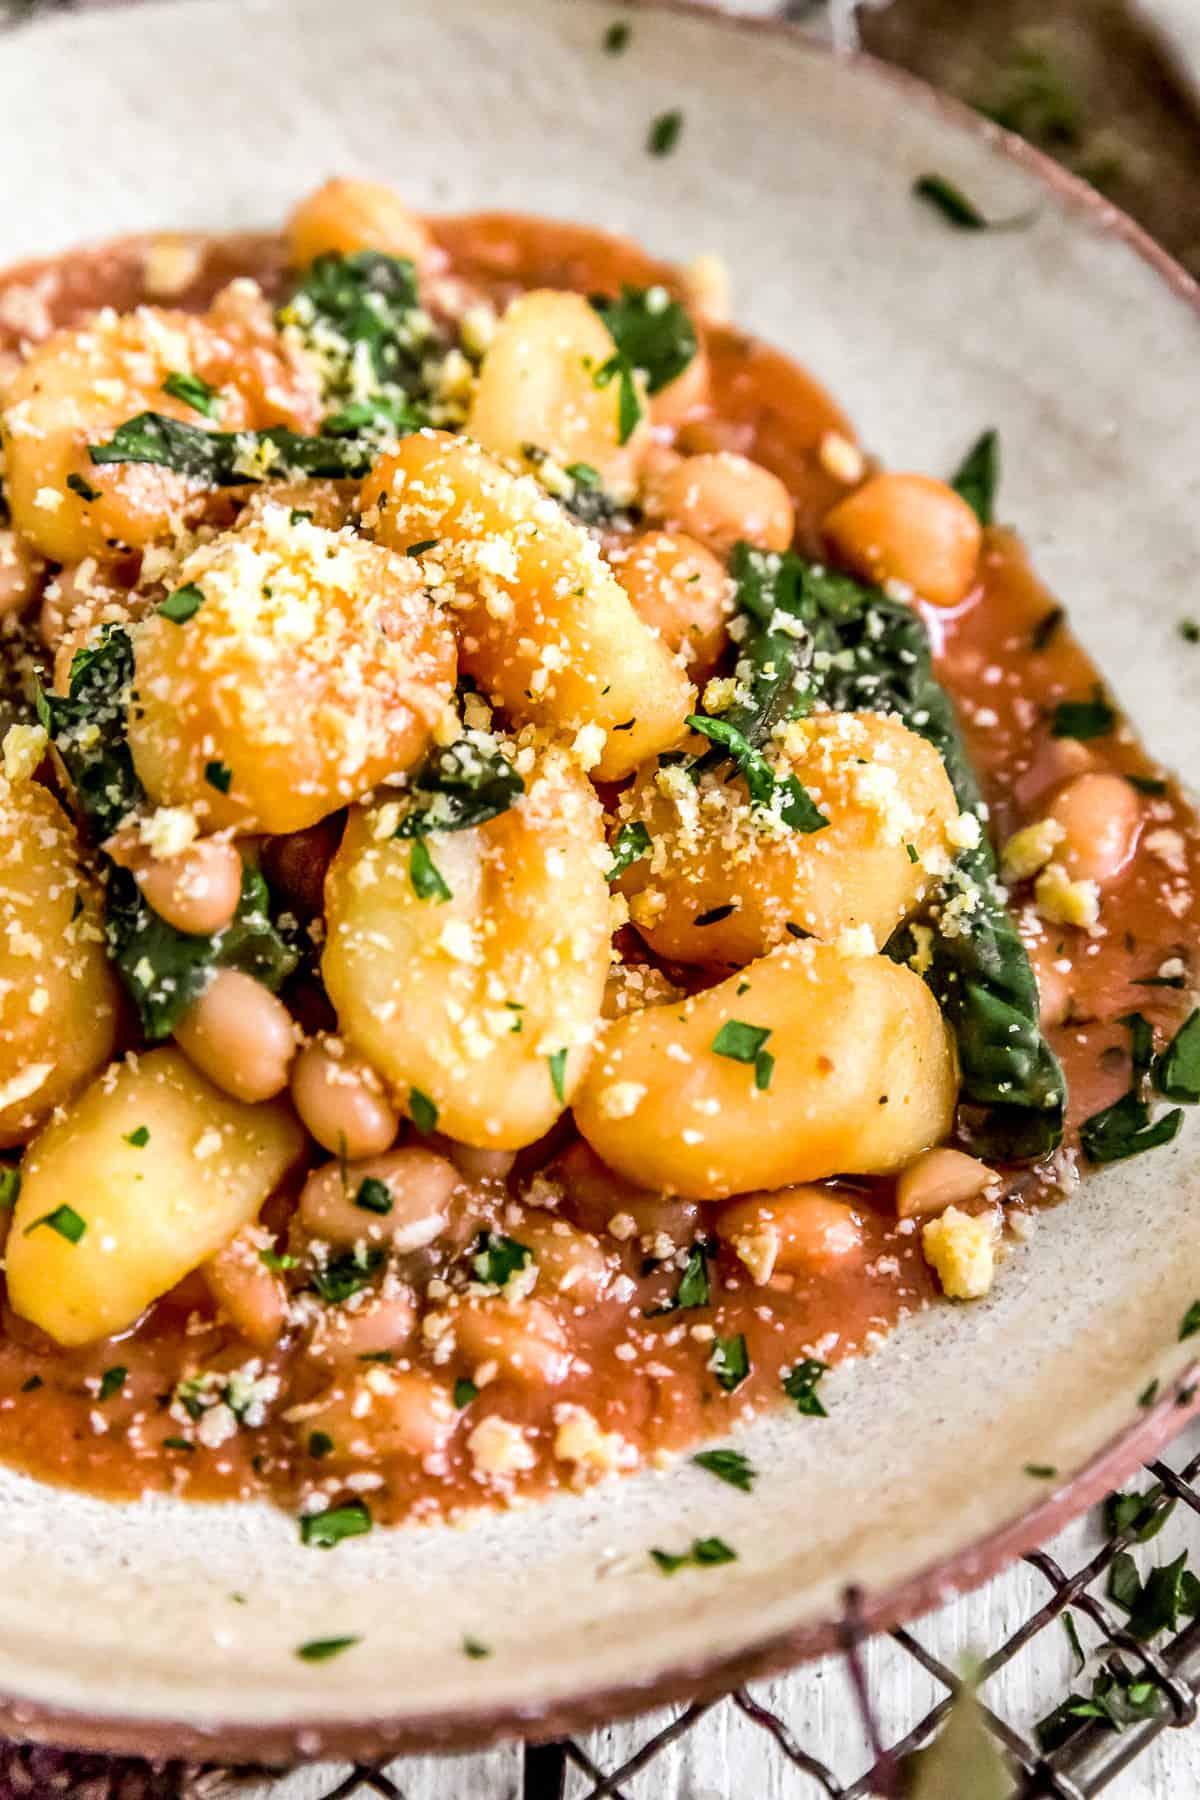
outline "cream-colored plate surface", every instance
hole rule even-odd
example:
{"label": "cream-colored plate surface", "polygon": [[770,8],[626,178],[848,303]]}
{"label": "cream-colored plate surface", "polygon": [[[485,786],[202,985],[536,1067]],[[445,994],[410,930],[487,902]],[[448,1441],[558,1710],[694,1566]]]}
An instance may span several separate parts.
{"label": "cream-colored plate surface", "polygon": [[[581,1],[193,0],[35,27],[0,44],[0,136],[6,166],[0,261],[149,226],[267,224],[328,172],[373,173],[432,210],[515,207],[618,228],[668,257],[717,250],[731,265],[741,318],[813,367],[851,411],[869,444],[893,464],[945,470],[984,425],[999,426],[1006,450],[1003,502],[1156,752],[1184,771],[1195,765],[1200,722],[1200,653],[1180,646],[1174,622],[1191,608],[1200,546],[1200,329],[1189,298],[1079,197],[906,86],[865,65],[839,65],[790,36],[690,16],[636,11],[631,48],[617,60],[599,48],[611,10]],[[281,1754],[302,1724],[320,1719],[342,1743],[359,1721],[389,1719],[393,1737],[463,1735],[558,1712],[588,1694],[623,1703],[765,1645],[786,1656],[852,1579],[877,1595],[950,1558],[958,1580],[982,1566],[960,1557],[1046,1496],[1022,1465],[1054,1464],[1066,1480],[1136,1417],[1145,1382],[1183,1369],[1176,1324],[1200,1288],[1200,1121],[1170,1148],[1093,1180],[1014,1254],[988,1303],[933,1311],[827,1382],[828,1420],[775,1415],[739,1440],[763,1473],[750,1498],[685,1465],[454,1531],[377,1532],[326,1555],[300,1549],[293,1522],[263,1509],[105,1504],[0,1477],[0,1690],[25,1706],[91,1716],[58,1730],[83,1738],[147,1738],[152,1720],[216,1729],[226,1746],[262,1725]],[[996,214],[1036,210],[1027,233],[959,234],[909,197],[913,176],[940,169]],[[715,1532],[738,1548],[738,1564],[662,1579],[645,1552]],[[687,120],[676,154],[655,160],[642,149],[650,117],[677,105]],[[362,1646],[321,1666],[296,1660],[301,1640],[358,1633]],[[463,1657],[464,1632],[494,1647],[485,1662]]]}

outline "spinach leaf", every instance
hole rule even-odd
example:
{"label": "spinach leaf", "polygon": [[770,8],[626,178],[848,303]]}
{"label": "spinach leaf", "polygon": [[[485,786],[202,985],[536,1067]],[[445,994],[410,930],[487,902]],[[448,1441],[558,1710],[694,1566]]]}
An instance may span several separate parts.
{"label": "spinach leaf", "polygon": [[432,831],[460,831],[478,826],[505,812],[524,791],[524,781],[491,738],[481,733],[468,733],[455,743],[434,753],[415,774],[410,792],[411,806],[395,832],[396,837],[420,837]]}
{"label": "spinach leaf", "polygon": [[1170,1043],[1152,1065],[1152,1080],[1158,1091],[1170,1100],[1192,1104],[1200,1102],[1200,1008],[1191,1012]]}
{"label": "spinach leaf", "polygon": [[67,697],[37,691],[36,704],[38,717],[62,759],[76,794],[78,805],[95,840],[104,841],[144,797],[126,741],[126,719],[134,673],[132,640],[123,628],[110,624],[103,626],[96,643],[77,651],[72,663]]}
{"label": "spinach leaf", "polygon": [[145,463],[164,466],[207,485],[219,487],[305,477],[362,478],[379,455],[376,442],[361,437],[309,436],[278,427],[244,432],[212,431],[153,412],[143,412],[121,424],[107,443],[89,445],[88,452],[92,464]]}
{"label": "spinach leaf", "polygon": [[678,377],[697,354],[698,340],[687,310],[660,285],[642,289],[623,283],[618,299],[594,295],[591,304],[600,315],[616,343],[618,356],[630,370],[643,374],[648,394],[654,395]]}
{"label": "spinach leaf", "polygon": [[[1178,1107],[1154,1120],[1145,1095],[1146,1075],[1154,1068],[1156,1085],[1163,1061],[1171,1056],[1172,1044],[1159,1060],[1153,1057],[1152,1028],[1141,1013],[1130,1013],[1119,1021],[1131,1031],[1131,1085],[1127,1092],[1099,1112],[1090,1116],[1080,1127],[1081,1148],[1088,1161],[1098,1165],[1120,1161],[1173,1141],[1182,1125],[1183,1113]],[[1189,1098],[1184,1091],[1169,1093],[1170,1098]]]}
{"label": "spinach leaf", "polygon": [[397,388],[411,394],[420,384],[422,363],[435,339],[432,323],[419,304],[416,271],[412,260],[367,249],[346,255],[330,252],[317,257],[276,317],[281,327],[294,327],[323,363],[327,386],[334,390],[356,390],[361,395],[364,362],[374,387]]}
{"label": "spinach leaf", "polygon": [[951,479],[950,485],[973,509],[981,525],[992,525],[995,499],[1000,474],[998,433],[990,428],[982,434],[972,447]]}

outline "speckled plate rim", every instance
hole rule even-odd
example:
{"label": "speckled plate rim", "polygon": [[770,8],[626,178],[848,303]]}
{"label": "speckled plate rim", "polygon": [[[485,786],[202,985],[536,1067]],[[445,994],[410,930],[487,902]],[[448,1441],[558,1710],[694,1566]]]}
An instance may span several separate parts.
{"label": "speckled plate rim", "polygon": [[[370,1759],[401,1751],[470,1749],[515,1736],[545,1739],[683,1698],[713,1698],[746,1680],[779,1671],[846,1643],[847,1619],[844,1613],[759,1639],[726,1654],[673,1663],[650,1681],[593,1687],[547,1703],[480,1708],[433,1715],[385,1714],[354,1721],[319,1714],[280,1725],[213,1724],[202,1728],[178,1720],[64,1710],[0,1694],[0,1727],[14,1737],[61,1743],[108,1752],[284,1765],[313,1755]],[[1190,1421],[1200,1416],[1200,1362],[1180,1369],[1161,1395],[1057,1490],[954,1554],[928,1563],[912,1576],[856,1599],[853,1630],[886,1629],[984,1581],[1075,1518],[1164,1447]],[[1146,262],[1178,298],[1200,315],[1200,285],[1134,221],[1040,152],[914,77],[861,52],[843,59],[872,80],[899,92],[910,105],[932,111],[1035,177],[1063,204],[1081,212],[1095,230],[1124,243]],[[715,31],[762,34],[794,43],[812,58],[828,55],[793,24],[751,18],[687,0],[625,0],[630,12],[667,12],[705,21]],[[158,14],[169,9],[158,4],[142,10]],[[30,29],[55,30],[55,23]]]}

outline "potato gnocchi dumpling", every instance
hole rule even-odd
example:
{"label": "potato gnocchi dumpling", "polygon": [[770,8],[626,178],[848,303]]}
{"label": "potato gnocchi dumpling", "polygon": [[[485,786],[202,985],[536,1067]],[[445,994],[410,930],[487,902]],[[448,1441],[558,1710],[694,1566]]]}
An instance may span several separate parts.
{"label": "potato gnocchi dumpling", "polygon": [[[353,813],[327,882],[327,938],[321,969],[344,1038],[380,1072],[402,1109],[427,1129],[434,1121],[452,1138],[479,1147],[520,1148],[548,1132],[578,1087],[600,1016],[609,959],[610,904],[600,806],[587,780],[556,750],[530,756],[525,794],[513,807],[488,823],[458,832],[431,831],[424,839],[394,836],[402,813],[396,802]],[[436,872],[437,889],[420,873],[427,858]]]}
{"label": "potato gnocchi dumpling", "polygon": [[88,1344],[131,1326],[149,1305],[213,1255],[256,1216],[270,1193],[303,1150],[303,1133],[286,1109],[275,1104],[250,1107],[227,1099],[175,1049],[161,1049],[112,1066],[83,1096],[49,1124],[27,1151],[5,1256],[9,1298],[14,1310],[64,1346]]}
{"label": "potato gnocchi dumpling", "polygon": [[531,478],[516,478],[481,449],[443,433],[423,431],[407,437],[393,455],[383,458],[363,486],[363,519],[378,541],[402,552],[423,544],[459,632],[461,666],[514,721],[540,724],[579,738],[596,779],[617,781],[646,759],[678,742],[695,693],[659,637],[641,621],[593,542]]}
{"label": "potato gnocchi dumpling", "polygon": [[[107,1062],[115,1042],[120,992],[103,948],[103,929],[97,889],[79,866],[80,846],[75,828],[48,790],[32,779],[0,777],[0,1145],[25,1143],[44,1119]],[[6,754],[16,751],[11,739],[6,741]]]}
{"label": "potato gnocchi dumpling", "polygon": [[331,532],[272,505],[249,523],[196,548],[178,566],[174,590],[189,597],[183,623],[158,610],[140,624],[135,634],[136,694],[129,708],[129,740],[138,774],[152,800],[162,805],[191,807],[212,828],[284,833],[308,827],[390,775],[402,772],[420,760],[452,697],[456,658],[451,629],[427,597],[418,565],[346,532]]}
{"label": "potato gnocchi dumpling", "polygon": [[617,810],[621,824],[639,823],[649,835],[651,849],[620,878],[634,924],[656,954],[685,962],[745,963],[801,932],[831,943],[849,931],[875,949],[882,946],[896,926],[917,908],[933,879],[947,872],[952,854],[950,832],[961,832],[960,842],[979,836],[977,820],[963,819],[941,759],[933,746],[893,718],[867,713],[825,713],[790,724],[771,753],[778,772],[795,776],[829,823],[810,832],[782,828],[751,807],[744,780],[721,768],[696,780],[679,764],[642,770]]}
{"label": "potato gnocchi dumpling", "polygon": [[908,969],[879,956],[847,956],[818,943],[791,943],[748,965],[745,971],[682,1002],[656,1006],[607,1025],[573,1109],[582,1136],[605,1162],[636,1184],[701,1200],[723,1199],[751,1188],[775,1188],[841,1173],[881,1174],[897,1169],[949,1132],[956,1095],[955,1057],[940,1012],[926,985]]}

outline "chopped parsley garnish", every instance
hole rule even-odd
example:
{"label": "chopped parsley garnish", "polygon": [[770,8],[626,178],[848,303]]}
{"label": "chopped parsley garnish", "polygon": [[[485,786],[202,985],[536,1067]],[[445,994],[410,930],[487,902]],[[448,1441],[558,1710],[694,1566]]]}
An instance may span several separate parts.
{"label": "chopped parsley garnish", "polygon": [[518,1273],[534,1260],[534,1254],[529,1247],[505,1235],[484,1231],[478,1240],[472,1259],[472,1265],[478,1279],[484,1284],[498,1288],[504,1288],[512,1276]]}
{"label": "chopped parsley garnish", "polygon": [[827,1417],[827,1411],[816,1391],[818,1385],[828,1368],[827,1364],[811,1358],[797,1362],[783,1381],[784,1392],[795,1404],[800,1413],[807,1416]]}
{"label": "chopped parsley garnish", "polygon": [[453,1391],[453,1402],[456,1408],[461,1410],[470,1405],[479,1395],[480,1390],[475,1382],[467,1378],[460,1378],[455,1383]]}
{"label": "chopped parsley garnish", "polygon": [[75,472],[70,472],[65,479],[67,488],[78,495],[86,502],[94,502],[102,497],[102,491],[88,483],[85,478]]}
{"label": "chopped parsley garnish", "polygon": [[156,609],[159,615],[178,625],[182,625],[192,618],[204,603],[205,596],[200,587],[193,583],[188,583],[176,589],[163,600]]}
{"label": "chopped parsley garnish", "polygon": [[1081,1644],[1073,1613],[1068,1608],[1061,1616],[1065,1634],[1075,1660],[1075,1672],[1077,1673],[1085,1667],[1087,1659]]}
{"label": "chopped parsley garnish", "polygon": [[1185,641],[1191,644],[1200,643],[1200,623],[1190,618],[1184,618],[1179,622],[1178,629],[1179,636]]}
{"label": "chopped parsley garnish", "polygon": [[1032,651],[1039,653],[1047,649],[1057,635],[1065,617],[1065,611],[1062,607],[1054,606],[1042,615],[1030,634],[1029,643]]}
{"label": "chopped parsley garnish", "polygon": [[20,1193],[22,1177],[19,1169],[0,1165],[0,1210],[13,1208]]}
{"label": "chopped parsley garnish", "polygon": [[755,1088],[762,1093],[769,1090],[775,1064],[775,1058],[769,1052],[761,1051],[756,1057],[754,1063],[754,1074]]}
{"label": "chopped parsley garnish", "polygon": [[1192,1011],[1166,1048],[1155,1060],[1152,1070],[1153,1085],[1168,1100],[1190,1104],[1200,1103],[1200,1008]]}
{"label": "chopped parsley garnish", "polygon": [[392,1193],[385,1182],[375,1177],[366,1177],[360,1184],[354,1198],[354,1205],[358,1208],[380,1216],[385,1216],[392,1211],[394,1203]]}
{"label": "chopped parsley garnish", "polygon": [[106,1401],[122,1390],[129,1372],[125,1366],[115,1365],[104,1371],[100,1379],[97,1396],[99,1402]]}
{"label": "chopped parsley garnish", "polygon": [[651,1548],[649,1555],[661,1572],[669,1575],[686,1566],[705,1567],[730,1563],[737,1560],[737,1553],[717,1536],[695,1540],[688,1551],[681,1553],[673,1553]]}
{"label": "chopped parsley garnish", "polygon": [[292,508],[289,513],[289,524],[293,527],[301,523],[312,522],[313,514],[310,510],[299,508]]}
{"label": "chopped parsley garnish", "polygon": [[971,506],[981,525],[988,526],[993,522],[994,504],[1000,476],[999,437],[993,428],[983,433],[971,448],[950,481],[952,488]]}
{"label": "chopped parsley garnish", "polygon": [[691,1459],[693,1463],[742,1492],[751,1492],[757,1472],[743,1453],[726,1449],[718,1449],[694,1454]]}
{"label": "chopped parsley garnish", "polygon": [[1134,1637],[1144,1642],[1167,1630],[1175,1630],[1181,1615],[1194,1617],[1200,1609],[1200,1582],[1187,1567],[1187,1552],[1181,1552],[1172,1562],[1152,1569],[1143,1583],[1133,1558],[1126,1550],[1117,1553],[1110,1568],[1107,1590],[1108,1597],[1129,1615],[1126,1629]]}
{"label": "chopped parsley garnish", "polygon": [[416,542],[406,547],[405,555],[415,558],[419,557],[437,547],[440,540],[436,537]]}
{"label": "chopped parsley garnish", "polygon": [[180,1436],[170,1436],[162,1440],[163,1447],[180,1452],[194,1453],[196,1446],[191,1440]]}
{"label": "chopped parsley garnish", "polygon": [[732,903],[714,907],[696,916],[693,921],[694,926],[698,928],[706,928],[721,922],[732,915],[735,909]]}
{"label": "chopped parsley garnish", "polygon": [[346,1636],[312,1640],[299,1646],[296,1651],[297,1657],[308,1662],[324,1662],[361,1642],[360,1636],[348,1635]]}
{"label": "chopped parsley garnish", "polygon": [[753,1065],[755,1086],[761,1092],[769,1088],[775,1060],[763,1047],[772,1034],[772,1030],[735,1020],[727,1020],[720,1028],[710,1046],[714,1054],[745,1064]]}
{"label": "chopped parsley garnish", "polygon": [[1028,1463],[1024,1466],[1024,1472],[1032,1478],[1047,1480],[1055,1478],[1058,1472],[1056,1466],[1046,1464]]}
{"label": "chopped parsley garnish", "polygon": [[304,1515],[299,1522],[299,1532],[302,1545],[330,1549],[346,1539],[366,1534],[371,1530],[373,1521],[366,1503],[361,1498],[356,1498],[320,1513]]}
{"label": "chopped parsley garnish", "polygon": [[262,1248],[258,1253],[260,1262],[272,1273],[283,1273],[298,1266],[299,1260],[296,1256],[286,1253],[281,1253],[271,1248]]}
{"label": "chopped parsley garnish", "polygon": [[314,1459],[319,1460],[328,1456],[334,1449],[334,1440],[328,1433],[318,1430],[314,1430],[309,1434],[308,1445],[308,1454]]}
{"label": "chopped parsley garnish", "polygon": [[619,382],[618,435],[621,443],[627,442],[643,413],[636,376],[644,377],[647,394],[654,395],[679,376],[697,354],[698,342],[688,311],[661,286],[642,288],[623,284],[618,299],[594,295],[591,303],[603,320],[616,344],[616,353],[594,371],[593,383],[602,389],[615,379]]}
{"label": "chopped parsley garnish", "polygon": [[172,371],[162,383],[162,391],[210,419],[217,415],[217,392],[204,380],[188,372]]}
{"label": "chopped parsley garnish", "polygon": [[550,1054],[547,1058],[553,1090],[556,1098],[560,1104],[565,1104],[565,1071],[568,1052],[565,1047]]}
{"label": "chopped parsley garnish", "polygon": [[85,1234],[87,1229],[85,1220],[69,1204],[61,1204],[50,1212],[37,1219],[24,1229],[23,1235],[28,1236],[37,1229],[44,1226],[54,1231],[72,1244],[78,1244]]}
{"label": "chopped parsley garnish", "polygon": [[344,1251],[313,1271],[312,1286],[322,1300],[331,1305],[339,1305],[368,1285],[371,1276],[383,1260],[383,1253],[381,1249],[358,1244]]}
{"label": "chopped parsley garnish", "polygon": [[206,783],[222,794],[229,794],[233,776],[231,769],[220,760],[211,760],[206,763],[204,772]]}
{"label": "chopped parsley garnish", "polygon": [[456,831],[472,828],[505,813],[524,790],[524,781],[498,748],[482,735],[469,735],[432,755],[414,774],[410,809],[396,830],[397,838],[419,838],[431,830]]}
{"label": "chopped parsley garnish", "polygon": [[940,213],[949,224],[960,230],[1009,230],[1027,226],[1032,220],[1032,214],[1027,212],[999,220],[988,219],[961,190],[946,178],[934,172],[921,175],[914,181],[912,189],[914,196],[926,202]]}
{"label": "chopped parsley garnish", "polygon": [[1051,731],[1053,737],[1088,741],[1111,734],[1116,724],[1118,716],[1108,702],[1101,687],[1097,684],[1089,701],[1062,701],[1057,704],[1052,717]]}
{"label": "chopped parsley garnish", "polygon": [[750,1361],[744,1333],[726,1337],[716,1336],[710,1365],[721,1388],[727,1392],[733,1393],[748,1377],[750,1372]]}
{"label": "chopped parsley garnish", "polygon": [[439,1115],[439,1109],[433,1101],[420,1090],[414,1087],[409,1090],[409,1115],[416,1129],[424,1136],[436,1131]]}
{"label": "chopped parsley garnish", "polygon": [[599,471],[593,466],[584,462],[576,462],[566,466],[564,472],[576,485],[589,489],[598,489],[601,485],[601,477]]}
{"label": "chopped parsley garnish", "polygon": [[43,1378],[35,1374],[22,1383],[20,1392],[27,1393],[35,1391],[41,1388],[44,1384]]}
{"label": "chopped parsley garnish", "polygon": [[1104,1510],[1105,1523],[1110,1535],[1131,1534],[1136,1542],[1147,1542],[1159,1533],[1173,1512],[1176,1504],[1174,1499],[1164,1506],[1159,1505],[1164,1493],[1162,1482],[1156,1482],[1142,1492],[1115,1492],[1106,1499]]}
{"label": "chopped parsley garnish", "polygon": [[1144,1408],[1148,1408],[1152,1406],[1157,1398],[1160,1384],[1158,1378],[1153,1378],[1143,1391],[1138,1395],[1138,1405]]}
{"label": "chopped parsley garnish", "polygon": [[462,1641],[463,1652],[469,1659],[480,1660],[489,1657],[492,1653],[491,1648],[475,1638],[465,1635]]}
{"label": "chopped parsley garnish", "polygon": [[605,52],[611,55],[621,54],[628,46],[631,36],[631,26],[626,21],[615,21],[607,27],[603,39],[603,45]]}
{"label": "chopped parsley garnish", "polygon": [[1134,774],[1126,774],[1124,778],[1138,791],[1151,797],[1160,797],[1168,793],[1168,782],[1162,778],[1142,776]]}
{"label": "chopped parsley garnish", "polygon": [[419,835],[412,840],[409,871],[411,886],[420,900],[435,900],[439,903],[445,903],[452,899],[452,891],[434,863],[424,837]]}
{"label": "chopped parsley garnish", "polygon": [[150,1141],[150,1132],[148,1127],[143,1124],[124,1136],[124,1142],[134,1148],[144,1148]]}
{"label": "chopped parsley garnish", "polygon": [[684,119],[683,112],[675,108],[657,116],[652,122],[648,132],[646,146],[649,153],[656,156],[665,156],[675,148],[683,129]]}
{"label": "chopped parsley garnish", "polygon": [[646,1316],[658,1316],[678,1310],[689,1310],[709,1305],[711,1293],[707,1262],[714,1253],[714,1248],[706,1239],[692,1245],[675,1295]]}
{"label": "chopped parsley garnish", "polygon": [[725,751],[734,762],[745,780],[752,806],[758,809],[776,809],[776,794],[783,795],[777,808],[780,818],[791,828],[805,834],[817,832],[828,826],[829,820],[819,809],[793,773],[778,778],[762,753],[752,745],[740,729],[724,719],[714,719],[698,713],[687,717],[687,724]]}
{"label": "chopped parsley garnish", "polygon": [[1200,1332],[1200,1300],[1196,1300],[1191,1303],[1180,1323],[1178,1334],[1179,1341],[1183,1341]]}
{"label": "chopped parsley garnish", "polygon": [[612,861],[607,878],[611,882],[633,864],[649,854],[652,847],[652,841],[646,825],[638,820],[622,824],[611,845]]}

